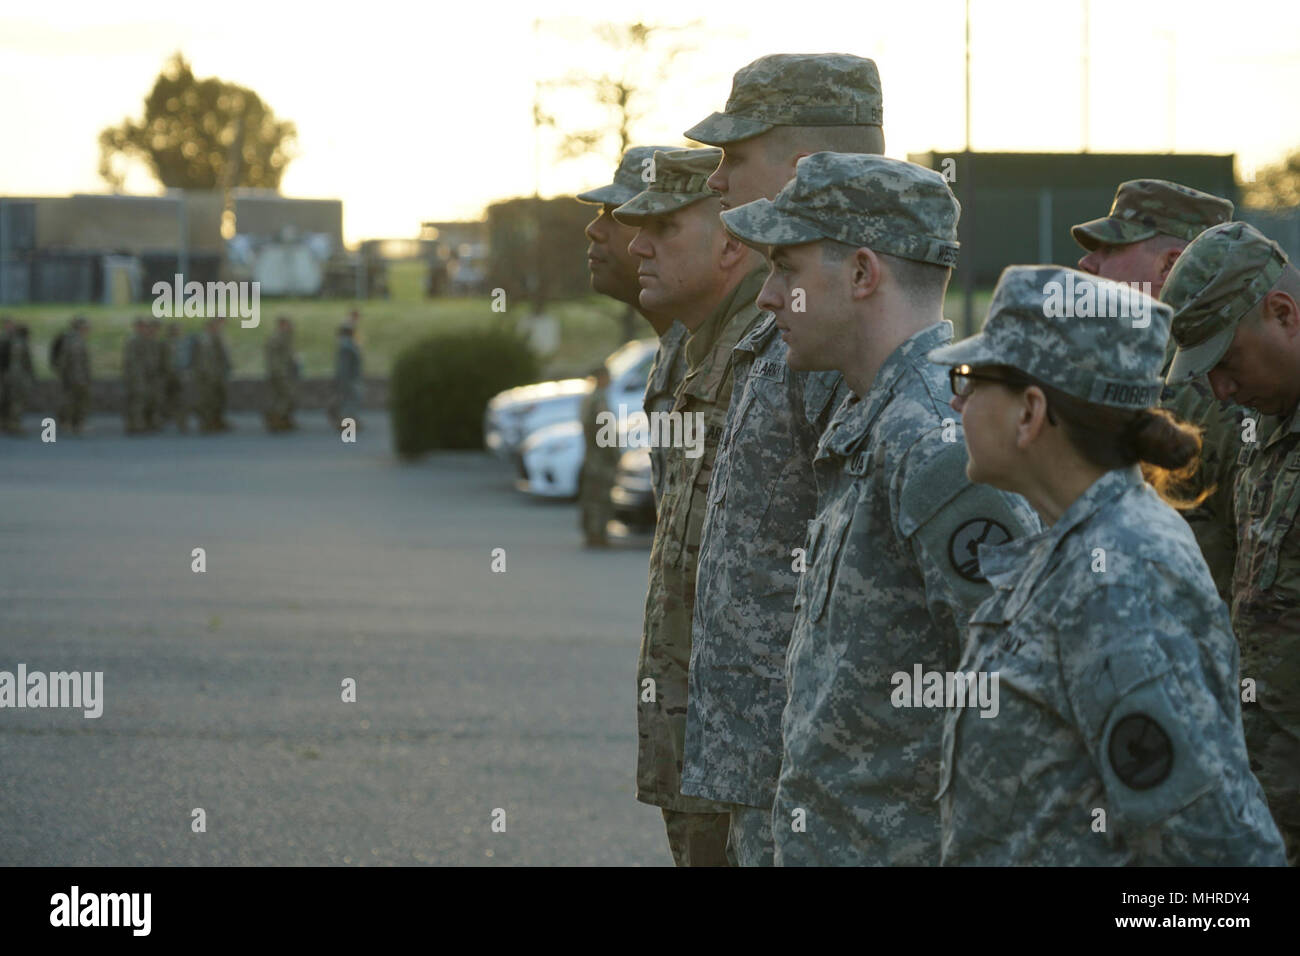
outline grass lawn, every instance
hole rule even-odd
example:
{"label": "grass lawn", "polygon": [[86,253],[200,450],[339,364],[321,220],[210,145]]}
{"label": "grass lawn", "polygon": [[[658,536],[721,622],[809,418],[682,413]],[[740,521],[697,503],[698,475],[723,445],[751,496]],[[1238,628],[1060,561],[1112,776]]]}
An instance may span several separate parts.
{"label": "grass lawn", "polygon": [[[489,296],[423,300],[420,263],[393,263],[389,273],[390,298],[355,303],[348,300],[294,299],[262,299],[259,327],[243,329],[236,318],[226,322],[226,336],[236,377],[259,377],[264,374],[263,345],[278,315],[284,314],[295,320],[295,347],[305,377],[326,377],[333,373],[336,328],[354,306],[362,315],[359,338],[368,377],[386,377],[395,356],[406,346],[434,332],[521,320],[527,313],[527,303],[509,303],[506,313],[493,313]],[[0,311],[30,325],[33,355],[38,378],[52,377],[47,360],[50,341],[75,313],[89,318],[92,371],[97,379],[120,376],[122,348],[134,316],[151,316],[151,302],[122,306],[51,304],[15,306]],[[621,304],[595,294],[578,299],[550,304],[547,311],[559,320],[561,332],[558,350],[542,359],[543,379],[582,375],[621,343]],[[962,338],[962,300],[959,290],[952,289],[944,308]],[[974,319],[975,331],[981,326],[992,291],[976,292]],[[201,319],[178,319],[184,334],[200,328]],[[641,322],[639,335],[653,335],[649,326]]]}

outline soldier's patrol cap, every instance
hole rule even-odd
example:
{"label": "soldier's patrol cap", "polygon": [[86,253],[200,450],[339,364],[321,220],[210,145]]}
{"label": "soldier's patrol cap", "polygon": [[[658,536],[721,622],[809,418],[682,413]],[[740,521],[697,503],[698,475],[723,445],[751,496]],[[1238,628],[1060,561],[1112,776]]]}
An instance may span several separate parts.
{"label": "soldier's patrol cap", "polygon": [[646,218],[673,212],[697,202],[721,194],[707,186],[706,182],[718,165],[723,151],[715,148],[701,148],[664,151],[654,151],[652,169],[653,177],[649,186],[615,209],[612,214],[617,221],[630,225],[638,225]]}
{"label": "soldier's patrol cap", "polygon": [[[1130,286],[1071,269],[1048,265],[1008,266],[999,278],[982,331],[971,338],[929,352],[929,360],[946,366],[1008,366],[1083,401],[1125,409],[1145,409],[1157,405],[1164,386],[1160,378],[1172,309]],[[1091,301],[1098,306],[1079,316],[1071,301]],[[1142,322],[1117,325],[1117,316],[1142,317]]]}
{"label": "soldier's patrol cap", "polygon": [[1205,231],[1180,254],[1160,292],[1160,299],[1175,311],[1171,331],[1177,349],[1166,378],[1171,385],[1206,375],[1222,358],[1232,343],[1239,321],[1271,290],[1289,263],[1279,245],[1245,222],[1228,222]]}
{"label": "soldier's patrol cap", "polygon": [[777,126],[882,126],[883,101],[879,72],[873,60],[847,54],[775,54],[759,58],[736,72],[724,111],[714,113],[684,133],[686,137],[699,142],[720,146],[757,136]]}
{"label": "soldier's patrol cap", "polygon": [[578,194],[575,198],[585,203],[619,205],[625,203],[646,188],[650,181],[654,153],[673,151],[673,146],[634,146],[625,152],[618,166],[611,183]]}
{"label": "soldier's patrol cap", "polygon": [[878,155],[819,152],[798,159],[795,177],[772,200],[762,199],[722,212],[723,225],[742,242],[765,251],[767,247],[804,244],[829,239],[921,262],[955,267],[959,246],[956,229],[961,207],[940,173],[915,164]]}
{"label": "soldier's patrol cap", "polygon": [[1076,242],[1089,252],[1101,245],[1126,245],[1162,234],[1190,241],[1208,228],[1231,220],[1235,208],[1231,201],[1177,183],[1154,179],[1142,179],[1124,182],[1118,187],[1109,215],[1073,226],[1071,231]]}

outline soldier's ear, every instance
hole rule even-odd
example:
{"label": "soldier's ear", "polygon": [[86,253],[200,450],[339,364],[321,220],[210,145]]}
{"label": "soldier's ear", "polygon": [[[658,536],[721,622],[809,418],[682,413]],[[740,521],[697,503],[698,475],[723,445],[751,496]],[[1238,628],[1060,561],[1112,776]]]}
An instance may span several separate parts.
{"label": "soldier's ear", "polygon": [[1288,292],[1276,290],[1266,294],[1263,305],[1263,317],[1276,320],[1289,338],[1300,334],[1300,305]]}
{"label": "soldier's ear", "polygon": [[874,251],[866,247],[861,247],[854,252],[850,260],[851,264],[850,279],[852,297],[856,300],[863,299],[875,293],[881,283],[882,275],[882,262]]}
{"label": "soldier's ear", "polygon": [[1170,248],[1163,251],[1158,257],[1156,263],[1156,272],[1162,285],[1167,278],[1170,271],[1180,255],[1182,249],[1176,248]]}

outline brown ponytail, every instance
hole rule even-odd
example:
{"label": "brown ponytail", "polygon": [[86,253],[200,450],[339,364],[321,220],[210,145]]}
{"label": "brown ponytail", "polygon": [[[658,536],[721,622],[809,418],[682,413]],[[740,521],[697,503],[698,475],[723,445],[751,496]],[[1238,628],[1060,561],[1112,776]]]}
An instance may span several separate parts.
{"label": "brown ponytail", "polygon": [[1054,424],[1053,411],[1058,416],[1071,444],[1090,464],[1108,471],[1140,463],[1145,478],[1169,505],[1181,511],[1197,507],[1216,490],[1214,486],[1198,489],[1195,479],[1200,468],[1201,430],[1178,419],[1166,409],[1128,410],[1086,402],[1010,368],[1005,369],[1014,387],[1021,390],[1031,384],[1041,388],[1048,401],[1048,417]]}

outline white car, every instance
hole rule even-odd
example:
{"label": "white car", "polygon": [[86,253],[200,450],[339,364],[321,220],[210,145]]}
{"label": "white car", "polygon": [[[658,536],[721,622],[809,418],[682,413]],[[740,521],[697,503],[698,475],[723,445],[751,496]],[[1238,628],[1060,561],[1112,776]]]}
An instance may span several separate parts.
{"label": "white car", "polygon": [[[585,455],[585,441],[582,422],[576,419],[549,425],[537,430],[524,441],[515,456],[517,470],[516,489],[536,496],[573,499],[578,496],[580,475]],[[636,448],[644,443],[643,435],[646,429],[645,414],[639,402],[635,408],[625,408],[621,417],[625,427],[618,438],[621,448]],[[612,411],[618,417],[617,405]]]}
{"label": "white car", "polygon": [[[575,378],[516,387],[499,393],[489,401],[484,414],[484,446],[502,459],[513,461],[527,438],[538,430],[557,423],[578,421],[581,403],[593,386],[587,378]],[[609,403],[616,410],[620,404],[626,405],[629,414],[641,409],[646,379],[658,345],[657,339],[643,339],[626,343],[608,357],[604,363],[610,372]]]}

